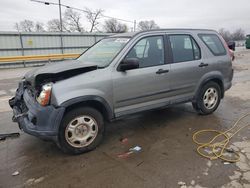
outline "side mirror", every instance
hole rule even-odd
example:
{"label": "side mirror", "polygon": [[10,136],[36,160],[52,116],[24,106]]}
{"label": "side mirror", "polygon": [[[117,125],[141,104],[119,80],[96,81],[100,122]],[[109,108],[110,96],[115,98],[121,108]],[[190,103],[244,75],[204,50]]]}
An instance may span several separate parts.
{"label": "side mirror", "polygon": [[120,64],[118,68],[118,70],[122,71],[125,72],[123,71],[134,69],[139,68],[139,60],[136,58],[127,58],[129,59],[124,59]]}
{"label": "side mirror", "polygon": [[235,46],[236,46],[234,41],[231,41],[227,42],[227,44],[229,48],[230,49],[234,51],[235,51]]}

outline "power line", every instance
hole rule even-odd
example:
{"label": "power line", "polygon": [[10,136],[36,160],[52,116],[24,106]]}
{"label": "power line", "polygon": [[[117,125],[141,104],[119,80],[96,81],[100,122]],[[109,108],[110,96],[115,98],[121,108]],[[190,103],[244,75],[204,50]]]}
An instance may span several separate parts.
{"label": "power line", "polygon": [[[125,22],[131,23],[135,23],[135,21],[127,20],[119,18],[109,16],[102,14],[102,17],[113,19],[119,20]],[[80,11],[85,13],[89,13],[89,12],[83,9],[81,9],[67,5],[63,4],[61,4],[59,5],[61,6],[66,8],[70,8],[71,9]],[[58,5],[60,4],[57,3],[44,1],[36,0],[29,0],[31,1],[44,4],[47,5],[51,5],[49,4],[54,5]],[[94,14],[93,12],[92,14]]]}

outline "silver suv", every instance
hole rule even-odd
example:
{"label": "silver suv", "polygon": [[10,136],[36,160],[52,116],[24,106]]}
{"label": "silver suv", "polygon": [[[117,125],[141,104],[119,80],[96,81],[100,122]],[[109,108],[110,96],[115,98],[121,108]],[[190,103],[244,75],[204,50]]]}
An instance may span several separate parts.
{"label": "silver suv", "polygon": [[179,103],[191,102],[195,110],[200,114],[206,115],[215,111],[224,96],[224,92],[230,88],[233,75],[232,63],[228,47],[220,35],[212,30],[180,29],[166,29],[114,35],[101,40],[86,51],[78,59],[54,63],[28,72],[20,83],[15,96],[8,102],[14,111],[13,121],[18,122],[20,129],[32,135],[55,141],[62,151],[74,154],[78,154],[92,150],[98,146],[103,139],[105,126],[104,121],[112,121],[123,116],[154,109],[165,107]]}

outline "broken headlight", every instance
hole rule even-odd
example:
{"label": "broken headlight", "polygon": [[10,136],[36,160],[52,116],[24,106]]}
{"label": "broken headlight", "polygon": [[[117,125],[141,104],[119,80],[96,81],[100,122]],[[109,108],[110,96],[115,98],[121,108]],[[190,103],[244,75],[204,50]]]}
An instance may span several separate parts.
{"label": "broken headlight", "polygon": [[37,98],[37,102],[43,106],[45,106],[49,104],[51,94],[52,88],[52,83],[48,83],[44,85],[43,85],[40,93]]}

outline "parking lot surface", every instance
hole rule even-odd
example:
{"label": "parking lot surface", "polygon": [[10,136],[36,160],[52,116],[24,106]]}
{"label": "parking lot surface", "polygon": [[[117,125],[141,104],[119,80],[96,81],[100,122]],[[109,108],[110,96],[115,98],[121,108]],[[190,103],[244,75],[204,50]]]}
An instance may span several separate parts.
{"label": "parking lot surface", "polygon": [[[0,141],[0,187],[92,187],[100,188],[135,187],[171,188],[180,187],[233,187],[237,188],[250,187],[250,126],[240,132],[231,140],[230,144],[240,151],[240,161],[236,163],[225,163],[220,160],[208,160],[198,155],[196,151],[197,146],[192,142],[192,135],[197,131],[203,129],[212,129],[225,130],[231,127],[238,118],[250,111],[250,51],[240,49],[236,54],[236,59],[233,63],[235,72],[232,88],[227,92],[216,112],[207,116],[200,116],[193,109],[191,104],[184,104],[131,116],[115,122],[107,124],[106,135],[102,144],[95,150],[85,154],[74,156],[66,155],[59,150],[54,143],[46,142],[22,132],[18,128],[17,124],[11,121],[12,113],[7,101],[14,94],[18,81],[30,68],[0,70],[0,133],[20,132],[20,137]],[[141,152],[135,153],[126,158],[121,158],[117,156],[136,146],[141,146]],[[250,116],[245,122],[250,124]],[[11,175],[16,172],[15,176]]]}

